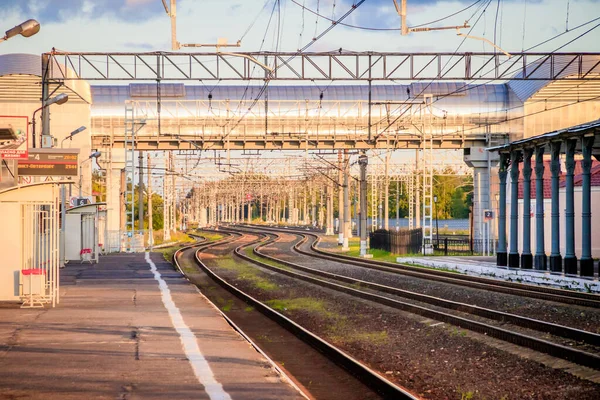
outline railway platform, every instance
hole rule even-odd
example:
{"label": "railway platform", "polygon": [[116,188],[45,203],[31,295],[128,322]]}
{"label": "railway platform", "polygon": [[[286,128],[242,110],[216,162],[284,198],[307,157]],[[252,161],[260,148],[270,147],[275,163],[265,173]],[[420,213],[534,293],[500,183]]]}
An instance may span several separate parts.
{"label": "railway platform", "polygon": [[218,310],[190,283],[158,254],[141,253],[103,256],[98,264],[71,264],[61,270],[60,303],[56,308],[22,309],[16,304],[0,303],[0,398],[39,399],[221,399],[302,399],[300,392],[272,367],[271,363],[226,322]]}

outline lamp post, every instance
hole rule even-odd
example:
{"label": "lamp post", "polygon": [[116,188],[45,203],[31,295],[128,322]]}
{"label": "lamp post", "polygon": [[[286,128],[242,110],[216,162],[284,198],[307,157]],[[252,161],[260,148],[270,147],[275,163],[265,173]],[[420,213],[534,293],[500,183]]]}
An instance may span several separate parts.
{"label": "lamp post", "polygon": [[67,94],[62,93],[45,102],[42,106],[34,111],[31,123],[32,125],[32,147],[36,149],[36,113],[49,106],[53,104],[61,105],[67,102],[69,98]]}
{"label": "lamp post", "polygon": [[79,181],[79,198],[83,197],[82,196],[82,169],[83,163],[84,163],[92,159],[96,158],[96,159],[101,156],[101,152],[100,151],[96,151],[92,153],[91,153],[89,157],[87,159],[80,163],[79,170],[80,168]]}
{"label": "lamp post", "polygon": [[5,36],[0,39],[0,43],[20,34],[25,37],[29,37],[34,35],[39,32],[40,28],[39,22],[34,19],[29,19],[22,23],[5,32]]}
{"label": "lamp post", "polygon": [[72,140],[73,136],[74,136],[83,131],[87,129],[85,126],[82,126],[73,131],[61,141],[61,146],[59,147],[63,148],[64,141],[69,140],[73,141]]}
{"label": "lamp post", "polygon": [[437,195],[435,195],[433,196],[434,204],[436,219],[436,244],[438,248],[439,246],[439,233],[438,220],[437,203],[438,199]]}

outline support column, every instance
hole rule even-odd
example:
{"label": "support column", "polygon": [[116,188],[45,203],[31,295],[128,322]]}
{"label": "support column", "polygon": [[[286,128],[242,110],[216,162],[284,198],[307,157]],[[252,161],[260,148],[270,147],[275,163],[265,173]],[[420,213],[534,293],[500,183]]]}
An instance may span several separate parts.
{"label": "support column", "polygon": [[518,244],[518,193],[519,165],[521,155],[521,151],[516,150],[511,151],[511,163],[510,165],[511,169],[510,173],[511,179],[511,204],[510,227],[510,236],[509,267],[514,268],[519,268],[520,259],[519,255]]}
{"label": "support column", "polygon": [[551,170],[552,174],[551,195],[551,243],[552,241],[550,260],[550,272],[562,272],[562,258],[560,252],[560,224],[559,219],[560,215],[559,206],[559,196],[560,152],[562,144],[561,142],[551,142]]}
{"label": "support column", "polygon": [[138,189],[138,229],[141,235],[144,229],[144,204],[143,200],[144,194],[144,156],[143,151],[138,151],[139,174]]}
{"label": "support column", "polygon": [[333,184],[330,182],[327,183],[326,194],[327,205],[326,214],[326,235],[334,235],[334,229],[333,224],[334,220],[333,215]]}
{"label": "support column", "polygon": [[339,150],[338,153],[338,215],[338,245],[343,245],[344,241],[344,192],[344,167],[342,155],[342,150]]}
{"label": "support column", "polygon": [[565,140],[566,150],[566,177],[565,181],[566,185],[566,209],[565,213],[566,235],[566,250],[564,260],[565,274],[577,274],[578,265],[575,253],[575,237],[574,214],[574,174],[575,162],[574,158],[577,141],[575,140]]}
{"label": "support column", "polygon": [[499,172],[499,197],[498,234],[497,265],[498,266],[507,266],[507,251],[506,228],[506,185],[507,175],[508,159],[509,155],[505,153],[500,153]]}
{"label": "support column", "polygon": [[524,149],[523,152],[523,248],[521,256],[521,268],[526,269],[531,269],[532,267],[533,259],[531,251],[531,215],[530,211],[531,205],[531,175],[532,171],[531,164],[531,160],[533,153],[533,149]]}
{"label": "support column", "polygon": [[536,251],[534,263],[535,269],[545,271],[547,268],[547,257],[545,251],[544,222],[544,183],[543,179],[544,173],[544,163],[543,159],[544,151],[544,146],[536,147],[536,163],[535,167],[536,181]]}
{"label": "support column", "polygon": [[595,136],[582,137],[582,147],[583,159],[581,163],[582,167],[582,249],[580,262],[581,276],[587,276],[592,277],[594,272],[593,260],[591,256],[591,238],[592,234],[591,225],[591,181],[590,172],[592,163],[591,159],[592,153],[592,148]]}
{"label": "support column", "polygon": [[385,166],[385,170],[384,193],[384,205],[383,209],[384,229],[389,232],[389,164],[391,153],[389,150],[386,155]]}
{"label": "support column", "polygon": [[343,206],[344,210],[343,229],[343,241],[342,250],[345,251],[349,250],[349,238],[351,234],[351,224],[349,192],[349,176],[350,172],[349,167],[349,161],[348,150],[345,150],[343,168]]}
{"label": "support column", "polygon": [[366,256],[367,252],[367,180],[367,171],[368,159],[364,151],[359,157],[358,161],[360,168],[360,256],[362,257]]}

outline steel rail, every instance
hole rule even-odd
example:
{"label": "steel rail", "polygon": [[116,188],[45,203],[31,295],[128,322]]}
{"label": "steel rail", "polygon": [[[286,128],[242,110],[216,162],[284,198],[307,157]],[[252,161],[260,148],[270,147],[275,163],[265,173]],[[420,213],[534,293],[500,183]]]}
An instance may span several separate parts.
{"label": "steel rail", "polygon": [[[413,304],[404,302],[380,295],[362,291],[357,289],[279,268],[247,256],[240,250],[256,243],[250,243],[238,247],[235,251],[236,255],[241,258],[267,269],[298,279],[377,303],[447,323],[537,351],[570,361],[593,369],[600,370],[600,356],[537,338],[469,319]],[[276,262],[295,268],[299,265],[284,260],[271,258]],[[265,257],[260,252],[258,256]],[[267,245],[271,240],[262,244]]]}
{"label": "steel rail", "polygon": [[[272,240],[255,247],[253,253],[257,255],[297,269],[317,275],[351,284],[359,284],[364,287],[433,305],[486,318],[509,323],[526,328],[563,337],[567,339],[584,342],[591,345],[600,346],[600,334],[530,318],[518,315],[445,299],[375,283],[315,269],[267,255],[258,250],[276,241]],[[303,236],[302,241],[307,239]]]}
{"label": "steel rail", "polygon": [[[195,251],[195,258],[198,265],[208,276],[225,289],[283,327],[291,333],[323,354],[328,358],[346,370],[358,379],[385,398],[394,399],[409,399],[416,400],[417,398],[404,389],[386,379],[362,363],[326,341],[285,316],[227,282],[204,264],[199,257],[200,252],[218,244],[211,243]],[[258,243],[266,238],[266,235],[258,233],[262,237],[249,243],[236,247],[236,251],[241,247]]]}
{"label": "steel rail", "polygon": [[310,245],[312,252],[306,251],[296,247],[295,249],[298,253],[318,258],[340,262],[345,262],[350,264],[383,271],[464,286],[510,294],[594,308],[600,308],[600,296],[592,294],[520,283],[509,282],[474,276],[456,274],[438,270],[428,269],[401,264],[371,260],[336,254],[316,248],[321,237],[313,233],[291,230],[281,230],[270,228],[260,227],[261,230],[292,233],[310,236],[317,239]]}

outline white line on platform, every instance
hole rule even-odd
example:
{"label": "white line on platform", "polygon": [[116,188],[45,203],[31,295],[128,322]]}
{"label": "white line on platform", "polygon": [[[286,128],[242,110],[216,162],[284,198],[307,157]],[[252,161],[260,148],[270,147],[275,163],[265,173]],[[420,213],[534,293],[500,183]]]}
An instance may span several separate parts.
{"label": "white line on platform", "polygon": [[199,348],[195,336],[189,327],[185,323],[181,314],[174,302],[167,284],[163,279],[150,257],[150,253],[146,252],[145,257],[155,278],[158,283],[163,303],[169,314],[173,325],[178,333],[185,353],[191,365],[198,380],[204,387],[211,400],[231,400],[230,396],[223,388],[221,384],[217,382],[209,365]]}

